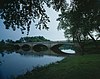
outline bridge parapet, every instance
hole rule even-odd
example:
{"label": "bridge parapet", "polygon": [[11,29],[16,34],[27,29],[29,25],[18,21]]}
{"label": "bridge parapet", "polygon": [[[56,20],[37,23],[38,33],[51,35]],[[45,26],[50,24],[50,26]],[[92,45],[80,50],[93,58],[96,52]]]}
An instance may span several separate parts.
{"label": "bridge parapet", "polygon": [[14,44],[17,45],[22,46],[26,44],[27,45],[32,46],[30,47],[40,44],[47,46],[49,48],[53,47],[53,46],[61,44],[74,45],[74,43],[72,43],[65,41],[47,41],[43,42],[29,42],[25,43],[27,42],[22,43],[18,43]]}

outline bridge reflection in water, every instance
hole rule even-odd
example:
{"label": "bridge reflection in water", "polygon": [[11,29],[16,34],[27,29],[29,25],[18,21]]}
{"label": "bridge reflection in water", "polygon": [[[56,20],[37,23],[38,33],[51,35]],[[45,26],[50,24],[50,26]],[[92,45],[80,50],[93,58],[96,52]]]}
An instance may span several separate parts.
{"label": "bridge reflection in water", "polygon": [[50,41],[46,41],[48,42],[35,42],[21,43],[16,43],[14,44],[16,49],[17,49],[18,52],[23,52],[24,51],[31,52],[35,52],[40,53],[41,51],[45,51],[44,54],[46,54],[47,53],[46,50],[50,50],[51,51],[52,50],[54,52],[48,52],[49,55],[50,54],[61,54],[66,55],[64,54],[69,54],[71,53],[66,53],[62,51],[60,51],[62,50],[58,48],[62,46],[62,45],[66,45],[67,47],[71,47],[70,46],[74,48],[76,45],[74,43],[70,43],[65,41],[54,41],[56,42],[52,41],[54,42]]}

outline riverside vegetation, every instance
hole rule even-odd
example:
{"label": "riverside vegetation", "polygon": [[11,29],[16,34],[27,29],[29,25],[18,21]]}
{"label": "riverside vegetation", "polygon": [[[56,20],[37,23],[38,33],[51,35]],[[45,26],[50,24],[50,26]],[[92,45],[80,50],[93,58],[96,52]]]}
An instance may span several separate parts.
{"label": "riverside vegetation", "polygon": [[18,40],[14,41],[10,39],[5,40],[1,40],[0,43],[0,51],[4,51],[5,50],[10,51],[14,51],[16,49],[14,45],[15,43],[19,43],[30,42],[38,42],[49,41],[51,41],[47,39],[42,36],[36,36],[34,37],[22,37]]}
{"label": "riverside vegetation", "polygon": [[59,62],[54,63],[56,64],[51,64],[47,66],[42,67],[34,69],[30,72],[28,72],[24,75],[22,75],[16,78],[17,79],[100,79],[100,55],[96,54],[91,54],[93,55],[89,55],[77,56],[67,57],[61,61]]}
{"label": "riverside vegetation", "polygon": [[[90,40],[88,43],[87,41],[85,45],[84,43],[84,54],[81,55],[83,56],[73,56],[65,57],[65,59],[61,60],[63,61],[58,62],[42,67],[38,67],[34,69],[30,72],[27,72],[26,74],[18,76],[16,79],[99,79],[100,75],[99,76],[100,72],[100,55],[96,53],[100,53],[99,47],[100,41],[97,41],[98,48],[97,46],[96,48]],[[2,41],[0,42],[3,44],[0,44],[5,46],[3,47],[7,46],[5,47],[12,50],[13,48],[12,49],[13,45],[11,43],[7,44]],[[88,54],[90,55],[87,55]]]}

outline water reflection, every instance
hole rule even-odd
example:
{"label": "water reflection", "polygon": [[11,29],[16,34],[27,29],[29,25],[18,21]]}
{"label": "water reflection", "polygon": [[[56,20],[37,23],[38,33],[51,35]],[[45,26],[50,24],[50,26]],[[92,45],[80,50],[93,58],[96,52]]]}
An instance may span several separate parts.
{"label": "water reflection", "polygon": [[65,53],[75,54],[75,51],[71,49],[66,49],[68,50],[65,49],[61,50],[61,51]]}
{"label": "water reflection", "polygon": [[[10,79],[12,77],[16,77],[17,75],[24,74],[28,71],[31,71],[34,67],[41,66],[52,63],[58,61],[62,60],[64,58],[63,56],[55,55],[57,54],[52,55],[48,54],[50,55],[44,54],[39,54],[43,52],[41,52],[37,54],[35,53],[37,52],[32,53],[34,52],[24,52],[26,51],[22,52],[17,52],[19,51],[15,52],[11,52],[3,51],[5,52],[0,52],[0,79]],[[49,52],[51,51],[47,51],[45,52]]]}
{"label": "water reflection", "polygon": [[69,45],[65,45],[67,44],[63,45],[59,48],[63,53],[71,54],[75,54],[76,53],[74,47],[75,46]]}
{"label": "water reflection", "polygon": [[[37,51],[37,52],[32,49],[31,49],[27,51],[20,48],[21,49],[14,51],[16,50],[12,50],[8,51],[6,50],[0,51],[0,79],[10,79],[11,77],[15,77],[19,75],[24,74],[28,71],[30,71],[34,68],[38,66],[43,66],[47,64],[53,63],[57,61],[61,61],[64,57],[65,56],[70,55],[70,54],[67,53],[71,53],[71,55],[72,55],[76,53],[75,52],[72,46],[64,45],[62,46],[61,46],[57,52],[57,53],[50,50],[52,49],[48,49],[44,51],[42,50],[44,50],[43,47],[40,47],[41,51]],[[59,50],[63,52],[59,53]],[[39,50],[38,47],[37,49]],[[58,49],[53,49],[56,50]],[[65,54],[66,53],[68,54]]]}

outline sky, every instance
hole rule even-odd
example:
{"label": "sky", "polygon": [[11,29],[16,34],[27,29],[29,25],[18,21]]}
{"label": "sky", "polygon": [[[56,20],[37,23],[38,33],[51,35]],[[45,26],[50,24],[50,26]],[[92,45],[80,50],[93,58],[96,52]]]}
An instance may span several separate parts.
{"label": "sky", "polygon": [[[28,36],[31,36],[29,37],[34,36],[43,36],[47,39],[54,41],[66,40],[64,36],[64,30],[59,30],[58,32],[57,27],[59,22],[56,21],[56,20],[58,17],[59,11],[58,13],[51,8],[46,8],[47,13],[46,11],[47,14],[50,18],[50,23],[48,23],[49,28],[48,32],[47,30],[41,30],[34,28],[36,27],[33,22],[31,25],[30,31]],[[0,20],[0,40],[5,39],[3,40],[11,39],[15,41],[16,40],[21,39],[19,38],[27,36],[27,32],[26,31],[23,35],[20,30],[21,29],[16,29],[16,31],[13,31],[12,28],[8,29],[9,30],[5,29],[5,25],[4,25],[2,20]]]}
{"label": "sky", "polygon": [[[47,15],[48,15],[50,19],[50,23],[48,23],[49,28],[48,32],[47,30],[42,30],[36,29],[34,23],[31,24],[30,31],[28,36],[30,37],[34,36],[32,37],[37,36],[41,36],[45,37],[45,38],[50,40],[53,41],[60,41],[67,40],[64,36],[64,30],[58,30],[60,31],[57,30],[58,24],[59,22],[55,20],[58,18],[58,14],[61,12],[57,12],[55,11],[51,8],[49,8],[45,7]],[[20,39],[22,37],[26,37],[27,36],[27,32],[26,31],[23,35],[20,30],[21,29],[16,29],[16,31],[13,31],[12,28],[8,29],[9,30],[5,29],[5,25],[4,25],[2,20],[0,20],[0,40],[5,39],[3,40],[11,39],[15,41],[16,40]],[[69,4],[70,4],[70,0],[66,0]]]}

